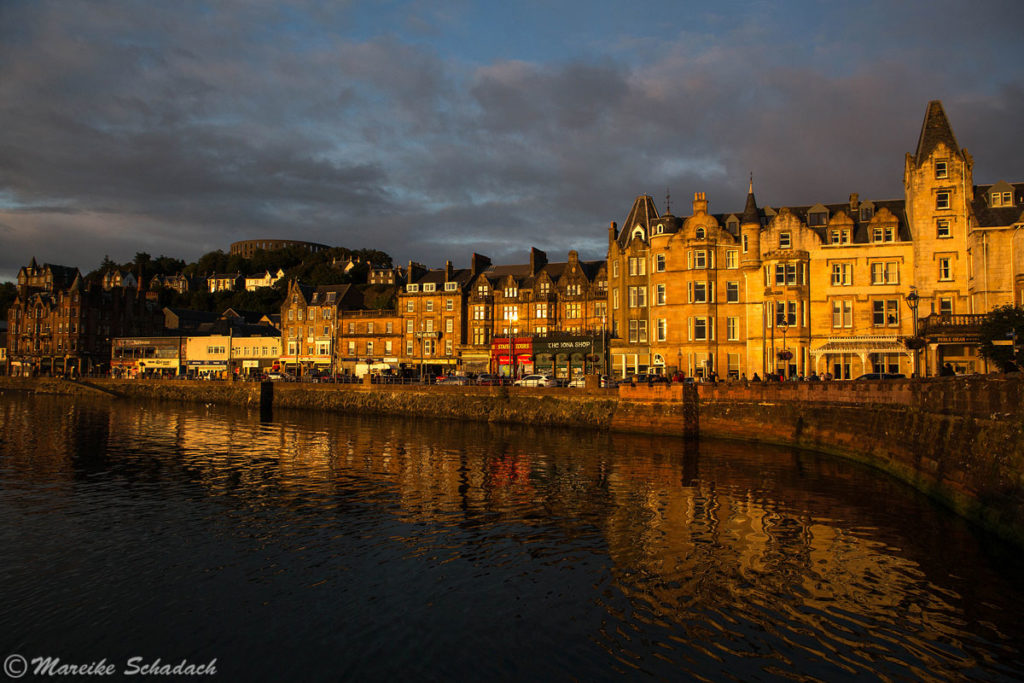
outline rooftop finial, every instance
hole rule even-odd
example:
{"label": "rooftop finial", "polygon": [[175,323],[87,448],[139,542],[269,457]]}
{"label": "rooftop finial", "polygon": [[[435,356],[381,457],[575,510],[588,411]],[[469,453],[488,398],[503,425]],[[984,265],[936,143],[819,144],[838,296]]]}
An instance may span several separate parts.
{"label": "rooftop finial", "polygon": [[753,174],[751,170],[750,175],[750,182],[748,191],[748,195],[753,193],[752,185],[753,179]]}

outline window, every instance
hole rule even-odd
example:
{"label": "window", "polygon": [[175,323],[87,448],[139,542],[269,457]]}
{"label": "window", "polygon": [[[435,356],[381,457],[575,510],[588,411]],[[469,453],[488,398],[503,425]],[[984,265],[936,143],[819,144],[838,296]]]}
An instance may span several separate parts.
{"label": "window", "polygon": [[798,275],[797,264],[793,263],[781,263],[775,265],[775,282],[776,286],[794,285],[798,284]]}
{"label": "window", "polygon": [[699,282],[692,282],[688,283],[689,303],[708,303],[708,287],[706,282],[701,281]]}
{"label": "window", "polygon": [[504,296],[507,298],[514,298],[518,296],[518,290],[516,286],[509,286],[504,289]]}
{"label": "window", "polygon": [[748,250],[748,235],[744,234],[742,237],[742,252],[747,254]]}
{"label": "window", "polygon": [[540,303],[535,305],[535,318],[548,318],[548,303]]}
{"label": "window", "polygon": [[872,218],[873,214],[873,209],[870,207],[861,207],[860,212],[860,221],[868,221]]}
{"label": "window", "polygon": [[348,333],[351,334],[355,334],[355,323],[351,321],[348,325]]}
{"label": "window", "polygon": [[433,339],[425,338],[422,343],[423,354],[427,356],[433,356],[435,349],[435,342]]}
{"label": "window", "polygon": [[425,319],[425,325],[424,330],[427,332],[434,332],[434,321],[431,317],[431,319]]}
{"label": "window", "polygon": [[830,234],[830,244],[848,244],[850,241],[850,231],[843,229],[833,229]]}
{"label": "window", "polygon": [[502,306],[504,320],[511,320],[513,321],[518,320],[518,306]]}
{"label": "window", "polygon": [[629,268],[629,276],[642,276],[646,274],[646,259],[642,257],[631,257],[628,262]]}
{"label": "window", "polygon": [[894,284],[898,284],[899,280],[898,275],[898,263],[894,262],[875,262],[870,264],[871,270],[871,282],[873,285]]}
{"label": "window", "polygon": [[566,286],[566,296],[580,296],[582,289],[580,284],[571,284]]}
{"label": "window", "polygon": [[837,263],[832,265],[832,273],[831,284],[834,286],[850,286],[852,283],[852,265],[847,263]]}
{"label": "window", "polygon": [[647,343],[647,320],[629,320],[629,343]]}
{"label": "window", "polygon": [[612,275],[615,279],[619,276],[619,263],[617,260],[612,262]]}
{"label": "window", "polygon": [[664,272],[666,268],[666,258],[664,254],[657,254],[655,258],[655,272]]}
{"label": "window", "polygon": [[414,310],[414,300],[410,299],[406,301],[406,311],[409,312],[413,312]]}
{"label": "window", "polygon": [[707,252],[703,250],[700,250],[692,252],[693,262],[693,268],[698,269],[704,269],[708,267],[707,262]]}
{"label": "window", "polygon": [[726,269],[733,269],[738,268],[738,252],[735,250],[727,250],[726,253]]}
{"label": "window", "polygon": [[936,194],[936,209],[941,210],[950,209],[950,192],[946,191],[941,191]]}
{"label": "window", "polygon": [[448,292],[457,291],[457,283],[455,282],[446,282],[444,290]]}
{"label": "window", "polygon": [[607,301],[599,301],[594,303],[594,315],[597,317],[602,318],[606,317],[607,313]]}
{"label": "window", "polygon": [[727,341],[739,341],[739,317],[728,317],[726,321]]}
{"label": "window", "polygon": [[946,161],[935,161],[935,179],[946,179],[948,176],[948,165]]}
{"label": "window", "polygon": [[791,235],[789,232],[782,232],[779,236],[779,249],[788,249],[792,248],[792,244]]}
{"label": "window", "polygon": [[729,220],[727,223],[727,230],[734,234],[738,233],[739,229],[739,222],[735,220]]}
{"label": "window", "polygon": [[386,326],[385,330],[387,334],[392,334],[393,332],[393,322],[388,322],[387,321]]}
{"label": "window", "polygon": [[646,288],[641,286],[631,286],[629,289],[629,308],[639,308],[646,307]]}
{"label": "window", "polygon": [[666,341],[667,335],[667,320],[663,318],[659,318],[657,321],[657,341],[662,342]]}
{"label": "window", "polygon": [[876,300],[872,302],[873,310],[873,326],[899,326],[899,299],[889,299],[887,300]]}
{"label": "window", "polygon": [[414,322],[411,318],[406,321],[406,333],[410,334],[414,332]]}
{"label": "window", "polygon": [[488,318],[487,313],[489,307],[481,305],[472,307],[473,317],[474,320],[485,320]]}
{"label": "window", "polygon": [[487,328],[479,327],[473,329],[473,344],[478,345],[487,344],[489,341],[488,336],[488,332]]}
{"label": "window", "polygon": [[739,303],[739,282],[727,282],[726,287],[727,303]]}
{"label": "window", "polygon": [[657,284],[655,288],[655,305],[661,306],[666,304],[666,284]]}
{"label": "window", "polygon": [[453,311],[454,309],[454,300],[450,298],[445,300],[445,310],[449,312]]}
{"label": "window", "polygon": [[434,301],[432,300],[427,300],[425,303],[425,311],[428,312],[433,312],[434,308]]}
{"label": "window", "polygon": [[546,294],[551,291],[551,283],[546,280],[540,284],[540,289],[537,291],[541,294]]}
{"label": "window", "polygon": [[936,234],[937,238],[951,238],[950,221],[947,219],[938,219],[936,225]]}
{"label": "window", "polygon": [[953,301],[952,297],[939,297],[939,313],[943,315],[952,315],[953,311]]}
{"label": "window", "polygon": [[304,311],[301,309],[298,310],[297,319],[301,322],[304,318]]}
{"label": "window", "polygon": [[939,275],[939,280],[944,281],[949,281],[953,279],[951,260],[949,257],[941,257],[938,259]]}
{"label": "window", "polygon": [[793,301],[776,301],[775,326],[782,325],[795,326],[797,323],[797,302]]}
{"label": "window", "polygon": [[704,317],[697,317],[692,319],[692,326],[693,332],[692,336],[693,340],[699,341],[708,340],[708,318]]}
{"label": "window", "polygon": [[615,288],[612,292],[613,306],[613,310],[619,309],[619,290]]}
{"label": "window", "polygon": [[582,309],[582,303],[567,303],[566,306],[566,317],[570,319],[576,319],[581,317]]}
{"label": "window", "polygon": [[453,356],[453,339],[445,339],[445,356]]}
{"label": "window", "polygon": [[406,344],[406,355],[408,356],[412,356],[414,352],[414,345],[412,341],[407,341]]}
{"label": "window", "polygon": [[392,354],[393,350],[393,344],[391,340],[386,340],[385,343],[385,354],[390,355]]}
{"label": "window", "polygon": [[451,318],[445,318],[445,332],[449,334],[453,333],[454,327],[454,320]]}
{"label": "window", "polygon": [[356,341],[348,341],[347,346],[347,352],[349,357],[354,357],[356,354]]}
{"label": "window", "polygon": [[426,292],[432,292],[436,291],[436,284],[434,283],[425,283],[423,286],[423,291]]}
{"label": "window", "polygon": [[697,227],[695,233],[696,239],[702,240],[706,238],[705,228],[701,227]]}
{"label": "window", "polygon": [[895,241],[895,229],[892,227],[876,227],[872,229],[872,242],[891,242]]}
{"label": "window", "polygon": [[489,285],[485,283],[480,283],[477,288],[477,296],[485,297],[489,295],[491,291]]}
{"label": "window", "polygon": [[[828,212],[817,211],[808,213],[808,225],[812,227],[817,227],[826,226],[828,219]],[[785,249],[789,247],[781,247]]]}
{"label": "window", "polygon": [[417,284],[408,284],[407,287],[407,292],[414,293],[419,291],[419,285]]}
{"label": "window", "polygon": [[366,354],[369,356],[373,355],[374,349],[374,342],[372,341],[367,341],[366,346]]}

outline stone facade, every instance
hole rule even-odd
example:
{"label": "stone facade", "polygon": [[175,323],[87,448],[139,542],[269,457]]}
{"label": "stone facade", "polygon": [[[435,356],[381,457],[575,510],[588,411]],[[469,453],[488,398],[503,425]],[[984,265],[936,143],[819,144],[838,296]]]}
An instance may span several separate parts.
{"label": "stone facade", "polygon": [[[1024,301],[1024,248],[1016,237],[1024,222],[1024,184],[973,185],[973,157],[959,146],[940,102],[929,103],[916,150],[906,156],[903,200],[864,200],[852,193],[847,202],[782,208],[758,207],[751,184],[743,213],[710,214],[705,194],[695,193],[692,215],[684,219],[658,211],[650,196],[637,197],[621,230],[613,223],[609,233],[608,261],[611,284],[608,301],[613,328],[612,363],[616,375],[650,372],[741,377],[781,372],[788,375],[830,374],[841,379],[873,372],[934,374],[947,361],[963,372],[986,370],[968,331],[978,323],[962,316],[981,315],[997,306]],[[927,345],[916,354],[903,340],[923,334]]]}

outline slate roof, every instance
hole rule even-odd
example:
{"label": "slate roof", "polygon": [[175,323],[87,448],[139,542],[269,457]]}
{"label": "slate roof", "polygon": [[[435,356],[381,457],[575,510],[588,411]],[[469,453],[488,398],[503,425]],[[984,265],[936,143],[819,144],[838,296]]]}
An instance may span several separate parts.
{"label": "slate roof", "polygon": [[955,154],[959,154],[960,150],[948,119],[946,115],[941,101],[935,100],[930,102],[923,122],[914,160],[919,166],[940,143],[944,143]]}
{"label": "slate roof", "polygon": [[1014,207],[989,207],[989,192],[995,185],[976,185],[974,192],[974,200],[971,207],[979,227],[994,227],[1005,226],[1020,222],[1024,211],[1024,183],[1013,183],[1008,185],[1013,189]]}

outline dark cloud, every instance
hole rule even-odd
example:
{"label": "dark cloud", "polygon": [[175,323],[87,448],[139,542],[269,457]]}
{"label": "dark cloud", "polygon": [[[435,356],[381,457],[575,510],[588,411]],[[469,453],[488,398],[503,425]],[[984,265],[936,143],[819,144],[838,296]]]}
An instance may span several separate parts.
{"label": "dark cloud", "polygon": [[[671,28],[616,27],[614,38],[577,31],[576,46],[589,40],[593,50],[540,61],[529,56],[480,62],[459,56],[456,12],[414,2],[396,25],[355,31],[370,10],[357,4],[247,2],[140,4],[114,1],[96,4],[6,3],[0,7],[0,222],[0,275],[12,273],[32,256],[92,269],[106,253],[123,260],[142,250],[189,258],[239,239],[279,236],[387,250],[400,260],[464,264],[473,251],[520,261],[533,244],[560,258],[573,247],[588,259],[602,256],[609,220],[622,221],[636,193],[652,193],[661,207],[670,189],[674,213],[687,214],[692,191],[707,191],[714,211],[741,210],[750,171],[761,203],[773,206],[842,200],[851,192],[881,199],[902,195],[903,154],[913,148],[927,100],[942,98],[961,143],[975,154],[977,180],[1022,179],[1017,119],[1024,103],[1024,82],[1014,67],[1022,52],[1013,30],[1022,14],[1017,4],[994,3],[984,11],[957,3],[883,3],[834,8],[812,1],[781,17],[768,5],[725,5]],[[938,13],[960,28],[936,41]]]}

